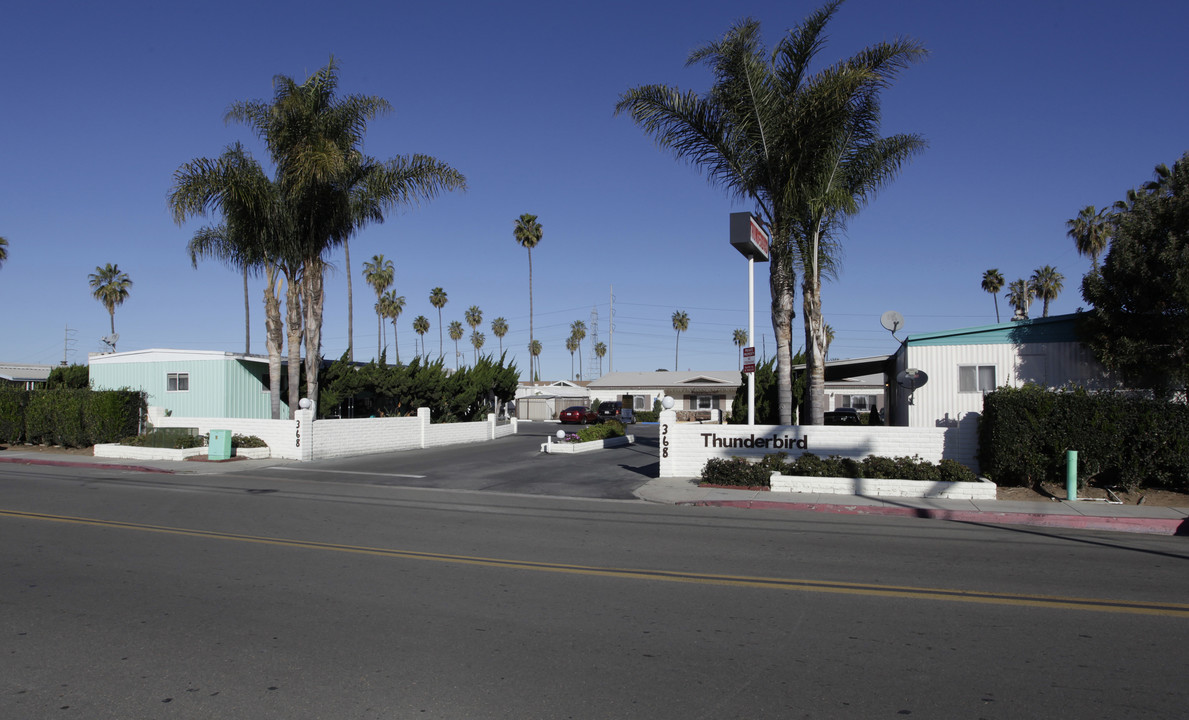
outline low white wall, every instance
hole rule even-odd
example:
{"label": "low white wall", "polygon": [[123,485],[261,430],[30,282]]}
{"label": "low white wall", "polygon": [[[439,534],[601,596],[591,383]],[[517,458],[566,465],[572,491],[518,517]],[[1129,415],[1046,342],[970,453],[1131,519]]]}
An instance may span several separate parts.
{"label": "low white wall", "polygon": [[628,435],[576,443],[566,442],[555,442],[549,441],[541,445],[541,451],[550,454],[573,454],[589,452],[607,448],[625,446],[635,442],[634,435]]}
{"label": "low white wall", "polygon": [[877,479],[791,476],[773,474],[771,478],[771,492],[833,494],[860,496],[930,498],[985,500],[996,500],[998,487],[992,482],[936,482],[895,479]]}
{"label": "low white wall", "polygon": [[196,427],[201,435],[213,429],[230,430],[233,434],[254,435],[267,442],[273,458],[307,461],[483,441],[516,434],[517,420],[500,424],[492,413],[485,422],[431,424],[429,408],[420,408],[416,417],[336,419],[313,420],[313,411],[299,410],[291,420],[275,420],[211,418],[157,417],[152,423],[157,427]]}
{"label": "low white wall", "polygon": [[860,460],[868,456],[918,456],[925,461],[938,462],[944,457],[945,428],[888,427],[884,426],[824,426],[710,425],[677,423],[675,411],[667,410],[660,414],[660,477],[694,477],[699,475],[706,461],[711,458],[742,457],[757,459],[771,453],[784,452],[794,459],[806,451],[822,457],[833,455]]}
{"label": "low white wall", "polygon": [[126,446],[115,443],[109,444],[96,444],[93,448],[93,456],[107,458],[145,460],[182,460],[191,456],[199,456],[207,454],[209,449],[205,447],[199,447],[182,449]]}

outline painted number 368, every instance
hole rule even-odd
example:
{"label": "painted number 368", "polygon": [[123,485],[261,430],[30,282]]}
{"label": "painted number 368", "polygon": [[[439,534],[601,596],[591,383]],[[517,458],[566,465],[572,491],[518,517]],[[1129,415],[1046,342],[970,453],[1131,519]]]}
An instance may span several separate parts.
{"label": "painted number 368", "polygon": [[662,457],[666,459],[669,455],[668,445],[669,447],[669,441],[667,436],[668,432],[668,424],[662,424]]}

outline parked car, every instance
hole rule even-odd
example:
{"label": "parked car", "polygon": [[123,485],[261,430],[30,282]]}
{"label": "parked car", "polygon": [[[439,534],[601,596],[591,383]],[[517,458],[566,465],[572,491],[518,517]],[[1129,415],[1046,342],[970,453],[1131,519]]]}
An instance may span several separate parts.
{"label": "parked car", "polygon": [[859,411],[854,408],[838,408],[838,409],[824,413],[824,425],[861,425],[862,422],[859,416]]}
{"label": "parked car", "polygon": [[602,401],[599,406],[598,414],[602,420],[611,419],[619,420],[623,405],[622,401]]}
{"label": "parked car", "polygon": [[561,423],[576,423],[580,424],[595,423],[600,422],[600,414],[595,412],[584,406],[573,406],[565,409],[559,415],[559,419]]}

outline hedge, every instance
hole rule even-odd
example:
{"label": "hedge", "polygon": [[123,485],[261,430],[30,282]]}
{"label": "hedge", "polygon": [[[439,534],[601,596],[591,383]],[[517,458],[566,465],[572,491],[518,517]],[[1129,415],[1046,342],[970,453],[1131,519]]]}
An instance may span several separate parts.
{"label": "hedge", "polygon": [[94,391],[87,389],[50,389],[28,390],[2,389],[0,393],[0,442],[61,445],[71,447],[87,447],[97,443],[116,442],[124,437],[136,434],[146,409],[146,395],[142,392],[126,390],[112,391]]}
{"label": "hedge", "polygon": [[1078,450],[1078,476],[1082,485],[1092,479],[1104,486],[1121,486],[1129,490],[1140,487],[1159,488],[1189,493],[1189,406],[1119,393],[1089,393],[1081,389],[1053,391],[1031,386],[1002,388],[986,396],[979,430],[981,471],[999,484],[1037,486],[1040,482],[1064,483],[1066,472],[1066,450]]}
{"label": "hedge", "polygon": [[709,459],[703,468],[700,481],[708,484],[734,486],[770,486],[770,477],[773,472],[788,476],[918,480],[934,482],[976,481],[976,476],[970,469],[948,458],[936,464],[916,457],[896,457],[870,456],[860,461],[838,456],[829,456],[825,458],[807,452],[792,461],[788,460],[786,453],[766,454],[759,462],[753,463],[738,457]]}

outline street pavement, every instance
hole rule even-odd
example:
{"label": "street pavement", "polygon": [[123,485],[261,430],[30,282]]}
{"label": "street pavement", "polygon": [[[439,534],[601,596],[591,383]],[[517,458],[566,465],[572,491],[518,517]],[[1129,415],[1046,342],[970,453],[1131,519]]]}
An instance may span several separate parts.
{"label": "street pavement", "polygon": [[[467,446],[468,453],[433,450],[390,453],[306,464],[270,459],[246,459],[221,462],[119,460],[8,449],[0,455],[0,463],[103,468],[113,471],[180,474],[271,473],[280,468],[320,473],[333,481],[546,495],[644,501],[671,505],[708,506],[872,516],[912,517],[963,522],[1189,536],[1189,507],[1173,507],[1122,505],[1089,500],[1037,502],[884,497],[774,492],[699,486],[695,478],[656,478],[655,464],[640,456],[656,446],[645,425],[632,429],[642,435],[637,446],[571,456],[551,456],[525,449],[556,430],[556,423],[523,424],[521,437]],[[466,472],[460,475],[455,467],[448,482],[426,479],[417,469],[453,461]],[[499,462],[478,462],[476,458],[496,451]],[[614,475],[609,485],[599,482],[600,473]],[[532,466],[541,457],[550,462],[549,467]],[[378,471],[399,464],[401,473]],[[615,458],[615,465],[606,465],[607,458]]]}

